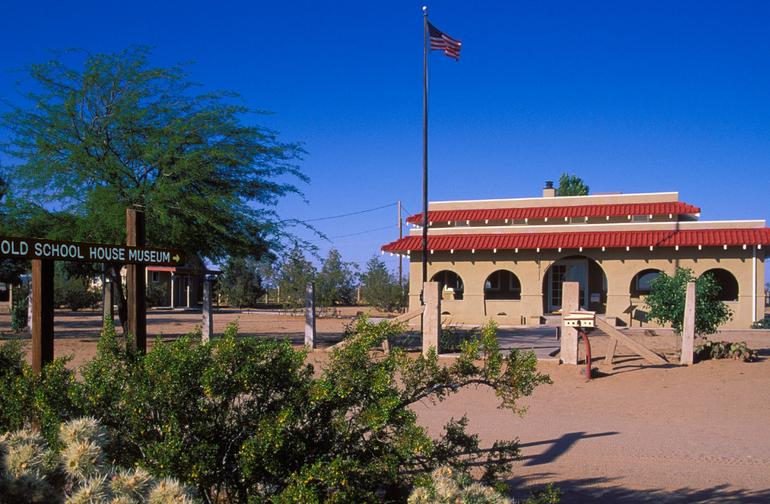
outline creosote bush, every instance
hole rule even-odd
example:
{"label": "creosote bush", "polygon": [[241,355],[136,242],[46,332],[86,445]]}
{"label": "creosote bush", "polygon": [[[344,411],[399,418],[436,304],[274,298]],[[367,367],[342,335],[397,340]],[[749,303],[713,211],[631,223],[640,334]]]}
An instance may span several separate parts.
{"label": "creosote bush", "polygon": [[[305,350],[295,350],[289,342],[237,337],[237,326],[231,325],[222,337],[201,345],[199,333],[168,342],[158,340],[144,357],[127,352],[109,325],[102,335],[96,357],[82,368],[78,383],[69,375],[55,384],[65,406],[45,411],[51,426],[83,414],[95,417],[108,433],[69,426],[67,443],[55,436],[67,475],[82,482],[83,493],[100,491],[99,470],[107,459],[122,467],[141,467],[147,472],[111,477],[112,492],[126,479],[144,480],[148,473],[156,478],[172,477],[194,488],[200,498],[208,502],[350,502],[405,501],[414,486],[427,478],[436,467],[448,466],[460,472],[479,467],[482,481],[491,484],[510,470],[519,453],[516,441],[500,441],[483,448],[477,435],[467,432],[468,418],[450,419],[436,439],[420,426],[411,406],[419,402],[440,402],[467,386],[493,389],[502,407],[522,415],[519,400],[550,379],[537,372],[534,353],[514,351],[507,355],[500,353],[493,324],[485,327],[478,338],[461,343],[459,356],[449,365],[440,364],[436,354],[414,356],[397,349],[385,355],[371,351],[387,338],[400,334],[404,328],[385,322],[374,324],[363,318],[357,321],[346,344],[332,351],[323,370],[317,371],[307,364]],[[0,426],[6,428],[31,421],[19,410]],[[22,364],[10,381],[33,380]],[[104,450],[95,452],[90,442]]]}

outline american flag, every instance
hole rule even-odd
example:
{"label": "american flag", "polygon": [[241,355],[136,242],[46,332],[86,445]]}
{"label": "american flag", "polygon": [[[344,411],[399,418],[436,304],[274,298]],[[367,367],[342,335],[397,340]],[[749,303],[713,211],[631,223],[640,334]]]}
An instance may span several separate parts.
{"label": "american flag", "polygon": [[459,61],[460,52],[462,43],[459,41],[447,35],[428,22],[430,41],[430,50],[443,50],[444,54]]}

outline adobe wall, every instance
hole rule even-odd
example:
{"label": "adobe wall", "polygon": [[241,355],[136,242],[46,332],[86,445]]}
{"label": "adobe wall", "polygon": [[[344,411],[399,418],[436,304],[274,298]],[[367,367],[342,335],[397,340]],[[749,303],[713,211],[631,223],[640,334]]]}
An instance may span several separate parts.
{"label": "adobe wall", "polygon": [[[429,254],[428,281],[437,271],[448,270],[456,273],[463,279],[464,291],[463,300],[443,299],[442,306],[445,320],[453,323],[482,324],[491,319],[502,325],[518,325],[543,315],[543,282],[549,267],[557,260],[571,256],[580,255],[595,260],[605,273],[607,281],[606,316],[618,318],[628,325],[630,315],[623,312],[633,303],[641,313],[644,309],[643,300],[631,298],[631,281],[637,273],[646,269],[658,269],[668,274],[673,274],[677,266],[690,268],[697,276],[712,268],[721,268],[730,272],[737,279],[739,290],[738,301],[725,302],[733,312],[733,319],[723,327],[730,328],[749,328],[752,322],[752,275],[754,271],[751,246],[744,250],[740,247],[705,247],[700,251],[693,247],[682,248],[678,251],[670,248],[646,249],[623,249],[591,250],[581,253],[576,250],[558,252],[554,250],[538,252],[531,250],[516,252],[512,251],[481,251],[437,252]],[[500,269],[512,271],[521,282],[521,300],[484,300],[484,282],[491,273]],[[418,309],[421,277],[421,253],[412,251],[410,265],[410,310]],[[764,263],[766,250],[756,250],[756,318],[762,318],[764,311]],[[650,322],[641,321],[638,317],[632,321],[633,325],[655,326]]]}

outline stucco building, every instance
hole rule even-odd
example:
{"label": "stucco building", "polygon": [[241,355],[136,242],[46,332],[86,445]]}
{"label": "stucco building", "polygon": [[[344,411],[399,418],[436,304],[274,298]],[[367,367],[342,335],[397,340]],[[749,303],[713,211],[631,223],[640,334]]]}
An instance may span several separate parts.
{"label": "stucco building", "polygon": [[[428,279],[442,284],[442,312],[445,319],[455,323],[480,324],[491,319],[502,325],[537,324],[560,308],[562,281],[579,281],[581,306],[597,312],[616,325],[648,325],[643,299],[651,282],[661,271],[672,275],[677,267],[689,268],[697,275],[711,272],[722,288],[721,296],[733,312],[733,318],[726,327],[747,328],[754,321],[764,317],[764,264],[770,233],[763,220],[701,221],[699,208],[679,200],[678,193],[605,194],[558,198],[551,183],[547,183],[541,198],[431,202],[428,210],[429,230]],[[383,246],[382,251],[406,255],[410,260],[410,310],[419,308],[422,274],[422,214],[407,218],[413,226],[408,236]]]}

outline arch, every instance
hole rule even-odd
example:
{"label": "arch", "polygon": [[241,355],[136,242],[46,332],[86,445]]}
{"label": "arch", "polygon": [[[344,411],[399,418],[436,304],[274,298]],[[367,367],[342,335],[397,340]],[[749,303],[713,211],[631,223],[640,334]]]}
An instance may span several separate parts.
{"label": "arch", "polygon": [[519,279],[513,272],[506,270],[496,270],[487,277],[484,283],[484,300],[521,300],[521,284]]}
{"label": "arch", "polygon": [[632,279],[629,288],[630,295],[634,298],[638,298],[651,292],[651,283],[660,276],[663,272],[661,269],[650,268],[638,272]]}
{"label": "arch", "polygon": [[739,285],[737,280],[731,272],[721,268],[716,268],[705,271],[702,275],[710,274],[720,288],[718,299],[721,301],[737,301],[739,294]]}
{"label": "arch", "polygon": [[442,270],[431,276],[431,281],[439,283],[442,294],[442,298],[446,299],[446,296],[459,300],[463,299],[464,287],[463,280],[458,274],[453,271],[447,270]]}
{"label": "arch", "polygon": [[565,281],[576,281],[580,283],[580,295],[579,306],[601,314],[606,313],[607,293],[607,277],[601,266],[592,258],[581,255],[575,255],[562,258],[552,263],[543,276],[543,313],[551,313],[561,308],[561,284]]}

